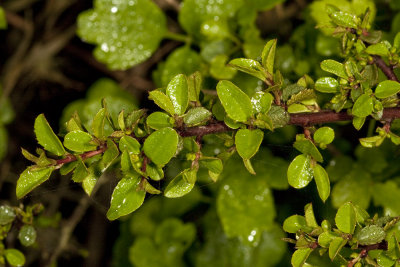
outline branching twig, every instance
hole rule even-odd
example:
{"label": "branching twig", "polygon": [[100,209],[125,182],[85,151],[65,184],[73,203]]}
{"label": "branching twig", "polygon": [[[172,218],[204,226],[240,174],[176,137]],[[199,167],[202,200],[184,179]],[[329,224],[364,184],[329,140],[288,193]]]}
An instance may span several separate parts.
{"label": "branching twig", "polygon": [[374,62],[382,71],[387,77],[389,79],[395,81],[400,82],[393,70],[390,66],[386,65],[386,64],[383,59],[379,56],[373,56],[374,60]]}

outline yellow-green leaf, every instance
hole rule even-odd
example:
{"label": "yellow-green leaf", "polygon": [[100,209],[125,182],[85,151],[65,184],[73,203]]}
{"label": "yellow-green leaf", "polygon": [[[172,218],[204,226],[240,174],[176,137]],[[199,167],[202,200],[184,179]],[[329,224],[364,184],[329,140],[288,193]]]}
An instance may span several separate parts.
{"label": "yellow-green leaf", "polygon": [[394,95],[400,92],[400,83],[395,81],[390,80],[386,80],[379,83],[375,90],[375,95],[376,97],[381,99],[389,97]]}
{"label": "yellow-green leaf", "polygon": [[169,162],[176,152],[179,139],[178,135],[174,129],[167,127],[168,128],[163,128],[154,132],[149,136],[147,138],[144,143],[143,148],[145,154],[149,157],[151,161],[155,163],[156,165],[163,166]]}
{"label": "yellow-green leaf", "polygon": [[16,191],[17,198],[21,198],[23,197],[39,185],[47,180],[50,176],[52,172],[55,168],[54,166],[38,169],[34,166],[32,167],[28,167],[20,176],[17,182]]}
{"label": "yellow-green leaf", "polygon": [[48,151],[57,155],[58,156],[64,155],[66,153],[64,148],[61,142],[57,136],[55,134],[46,119],[44,115],[45,114],[40,114],[36,119],[34,125],[34,129],[36,137],[40,145],[41,145]]}
{"label": "yellow-green leaf", "polygon": [[347,202],[340,207],[335,217],[335,222],[339,230],[345,233],[352,234],[354,233],[354,231],[356,224],[356,214],[352,203],[351,202]]}
{"label": "yellow-green leaf", "polygon": [[149,93],[149,99],[154,101],[158,106],[169,113],[169,114],[174,115],[175,113],[175,109],[173,104],[169,97],[162,92],[160,91],[154,90]]}
{"label": "yellow-green leaf", "polygon": [[324,203],[329,196],[330,194],[330,183],[328,175],[324,168],[320,165],[316,164],[313,169],[314,175],[314,179],[317,185],[318,194]]}
{"label": "yellow-green leaf", "polygon": [[169,198],[176,198],[181,197],[189,193],[193,188],[195,184],[197,177],[197,170],[191,169],[186,169],[179,174],[169,183],[164,192],[164,195]]}
{"label": "yellow-green leaf", "polygon": [[179,74],[173,78],[168,84],[168,85],[166,89],[166,93],[173,105],[175,114],[180,115],[184,114],[188,105],[189,100],[188,91],[188,86],[186,77],[183,74]]}
{"label": "yellow-green leaf", "polygon": [[81,131],[74,131],[67,133],[67,134],[64,138],[64,145],[66,148],[71,150],[75,152],[83,152],[95,150],[97,146],[91,143],[92,139],[93,139],[91,135],[89,133]]}
{"label": "yellow-green leaf", "polygon": [[263,131],[262,131],[258,129],[254,130],[244,129],[239,129],[235,136],[235,143],[238,154],[244,159],[249,159],[255,155],[259,148],[263,139],[264,134]]}
{"label": "yellow-green leaf", "polygon": [[288,181],[291,186],[297,189],[303,188],[308,185],[308,183],[312,180],[313,176],[313,171],[310,166],[310,156],[302,154],[296,157],[290,164],[287,173]]}

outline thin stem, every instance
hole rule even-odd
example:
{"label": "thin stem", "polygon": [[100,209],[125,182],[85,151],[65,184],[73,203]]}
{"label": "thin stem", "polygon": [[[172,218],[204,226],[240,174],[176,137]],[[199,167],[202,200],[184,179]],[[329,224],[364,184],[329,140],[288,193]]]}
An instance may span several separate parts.
{"label": "thin stem", "polygon": [[165,38],[177,41],[186,43],[190,43],[191,39],[189,36],[177,33],[171,32],[170,31],[165,34]]}
{"label": "thin stem", "polygon": [[374,62],[382,71],[387,77],[389,79],[395,81],[400,82],[393,70],[393,68],[387,65],[386,64],[383,59],[379,56],[373,56]]}

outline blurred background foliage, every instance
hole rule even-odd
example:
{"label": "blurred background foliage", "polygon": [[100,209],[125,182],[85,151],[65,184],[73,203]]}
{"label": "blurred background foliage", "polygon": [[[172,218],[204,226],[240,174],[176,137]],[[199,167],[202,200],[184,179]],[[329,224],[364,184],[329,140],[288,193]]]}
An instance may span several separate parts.
{"label": "blurred background foliage", "polygon": [[[301,190],[289,189],[286,177],[288,162],[297,153],[290,146],[298,129],[290,125],[266,135],[263,147],[254,159],[255,176],[249,174],[238,157],[229,158],[219,182],[214,183],[205,168],[199,171],[198,183],[191,193],[181,199],[168,199],[152,195],[139,210],[119,221],[109,222],[105,217],[112,189],[118,183],[112,172],[106,173],[104,181],[94,196],[88,198],[78,185],[57,174],[19,203],[15,196],[15,184],[18,176],[28,163],[20,155],[20,146],[33,151],[36,144],[32,129],[34,118],[42,112],[62,136],[64,123],[76,110],[87,126],[101,106],[100,99],[105,98],[114,121],[120,110],[128,111],[138,108],[156,109],[147,99],[149,90],[164,86],[178,73],[190,74],[199,70],[205,77],[203,97],[215,94],[216,79],[230,79],[250,96],[263,88],[261,82],[252,76],[238,72],[225,65],[230,59],[244,56],[257,59],[267,40],[278,38],[276,66],[290,83],[307,74],[314,78],[324,75],[318,63],[327,57],[341,59],[338,40],[331,36],[332,31],[315,29],[316,25],[326,21],[321,11],[326,3],[334,4],[347,11],[362,14],[368,6],[374,19],[374,28],[383,31],[384,39],[393,40],[395,33],[400,32],[400,1],[325,0],[321,1],[291,0],[199,0],[130,0],[109,1],[45,0],[4,0],[0,14],[0,79],[0,204],[14,206],[42,203],[45,209],[33,222],[38,237],[32,247],[24,248],[17,240],[17,230],[13,231],[2,241],[7,248],[17,248],[23,251],[28,266],[45,266],[57,261],[59,266],[167,266],[289,266],[291,252],[281,238],[285,236],[280,226],[286,217],[296,213],[302,214],[303,205],[312,201],[319,218],[333,218],[336,209],[349,200],[372,212],[383,212],[400,215],[400,202],[395,199],[400,193],[399,150],[385,142],[380,148],[368,149],[358,147],[358,135],[372,134],[373,122],[359,133],[348,123],[333,124],[337,137],[324,156],[328,163],[327,169],[333,183],[332,195],[326,204],[321,203],[314,185]],[[221,138],[205,138],[204,154],[214,156],[225,143]],[[183,168],[184,159],[176,158],[166,168],[167,182]],[[331,261],[312,255],[310,261],[317,266],[331,266]],[[167,184],[160,181],[159,188]]]}

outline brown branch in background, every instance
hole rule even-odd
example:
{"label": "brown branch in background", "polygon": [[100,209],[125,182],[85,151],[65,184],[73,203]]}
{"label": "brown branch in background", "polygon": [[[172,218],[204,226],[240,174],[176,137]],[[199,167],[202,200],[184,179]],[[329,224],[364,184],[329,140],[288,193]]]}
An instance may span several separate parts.
{"label": "brown branch in background", "polygon": [[382,71],[387,77],[389,79],[395,81],[400,82],[393,70],[393,68],[387,65],[386,64],[383,59],[379,56],[373,56],[374,62]]}

